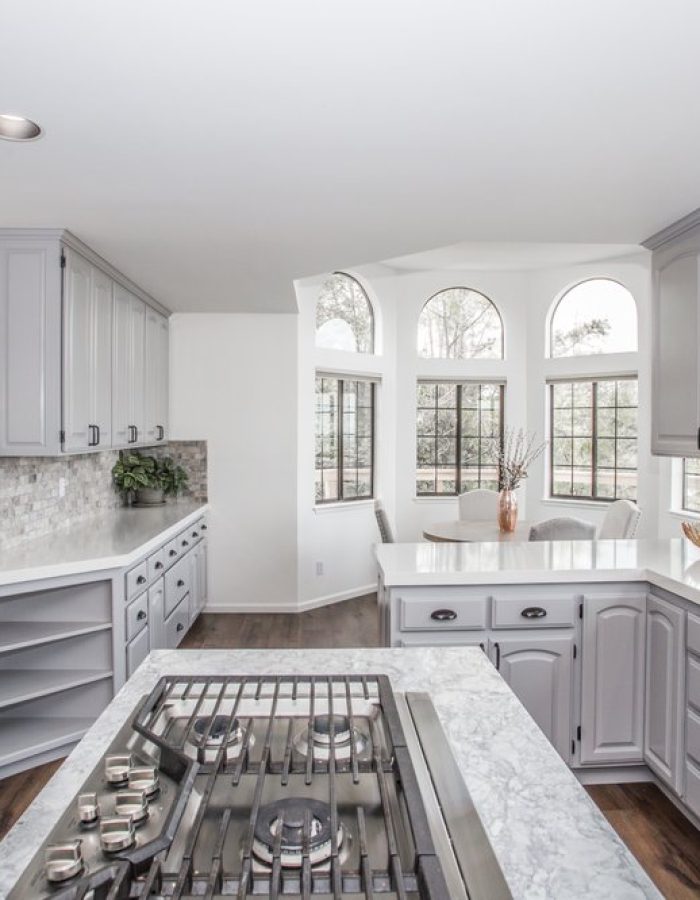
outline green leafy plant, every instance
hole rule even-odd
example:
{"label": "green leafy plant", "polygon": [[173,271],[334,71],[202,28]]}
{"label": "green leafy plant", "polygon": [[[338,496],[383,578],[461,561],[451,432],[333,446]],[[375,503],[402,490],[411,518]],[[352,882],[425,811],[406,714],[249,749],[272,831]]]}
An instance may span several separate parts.
{"label": "green leafy plant", "polygon": [[188,475],[182,467],[176,464],[171,457],[165,457],[160,459],[135,452],[120,451],[119,457],[112,470],[112,476],[115,489],[122,494],[126,494],[143,489],[150,489],[161,490],[167,495],[177,496],[188,483]]}

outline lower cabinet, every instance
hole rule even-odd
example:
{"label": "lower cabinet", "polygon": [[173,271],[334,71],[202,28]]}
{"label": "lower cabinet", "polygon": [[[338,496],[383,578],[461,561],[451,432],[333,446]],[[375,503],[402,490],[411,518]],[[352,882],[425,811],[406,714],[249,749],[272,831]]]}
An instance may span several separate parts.
{"label": "lower cabinet", "polygon": [[130,677],[148,655],[150,649],[149,638],[149,628],[145,627],[139,633],[127,646],[126,650],[127,662],[127,677]]}
{"label": "lower cabinet", "polygon": [[644,714],[646,594],[612,594],[585,597],[583,603],[582,667],[581,685],[580,763],[585,764],[634,764],[643,762],[643,736]]}
{"label": "lower cabinet", "polygon": [[150,633],[150,641],[152,649],[160,648],[165,646],[165,636],[164,625],[165,619],[164,578],[160,577],[148,590],[149,629]]}
{"label": "lower cabinet", "polygon": [[505,680],[556,749],[567,762],[571,759],[572,699],[572,683],[574,644],[574,633],[553,635],[540,632],[499,637],[489,641],[489,655]]}
{"label": "lower cabinet", "polygon": [[645,704],[644,760],[665,783],[679,796],[682,790],[685,709],[685,611],[663,599],[650,595],[647,602],[646,645],[646,681]]}
{"label": "lower cabinet", "polygon": [[168,649],[173,649],[177,647],[184,637],[189,627],[189,598],[186,596],[166,620],[164,625],[165,635],[165,647]]}

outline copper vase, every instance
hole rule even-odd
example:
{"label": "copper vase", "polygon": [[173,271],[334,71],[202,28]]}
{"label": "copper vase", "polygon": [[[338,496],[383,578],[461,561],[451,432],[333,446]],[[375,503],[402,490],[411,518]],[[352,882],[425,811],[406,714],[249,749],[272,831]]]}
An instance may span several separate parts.
{"label": "copper vase", "polygon": [[498,511],[498,521],[500,532],[510,533],[514,532],[517,524],[518,510],[517,496],[514,490],[508,489],[502,489],[499,494]]}

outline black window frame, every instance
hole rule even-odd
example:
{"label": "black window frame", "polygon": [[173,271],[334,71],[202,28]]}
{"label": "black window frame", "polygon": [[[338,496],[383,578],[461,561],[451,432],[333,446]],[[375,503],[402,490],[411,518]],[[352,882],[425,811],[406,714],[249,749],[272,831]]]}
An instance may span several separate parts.
{"label": "black window frame", "polygon": [[[493,386],[499,389],[499,432],[498,437],[500,449],[503,449],[505,433],[504,413],[505,405],[505,382],[498,380],[455,380],[418,378],[416,386],[416,390],[420,384],[435,386],[440,384],[454,386],[456,390],[456,411],[457,431],[456,435],[455,488],[454,492],[418,491],[418,462],[417,457],[418,439],[427,435],[419,435],[416,427],[416,466],[415,489],[417,498],[457,497],[464,492],[462,485],[462,471],[472,471],[477,468],[479,475],[478,482],[480,487],[482,482],[481,475],[482,468],[481,459],[481,452],[478,466],[463,466],[461,458],[462,443],[464,436],[462,432],[462,418],[460,414],[462,407],[462,388],[466,386],[471,387]],[[416,401],[414,408],[417,414],[418,410],[428,408],[418,406]],[[487,439],[477,434],[476,438],[480,442]],[[436,442],[440,436],[435,435]],[[500,470],[498,480],[500,486]]]}
{"label": "black window frame", "polygon": [[687,465],[690,460],[700,464],[700,459],[696,458],[684,458],[682,460],[682,486],[681,509],[692,514],[700,514],[700,505],[694,507],[688,504],[688,474],[698,477],[700,473],[688,473],[687,469]]}
{"label": "black window frame", "polygon": [[[337,497],[331,498],[315,497],[315,505],[320,506],[324,505],[372,500],[375,495],[375,473],[376,425],[376,383],[366,378],[322,373],[318,372],[315,378],[315,387],[319,380],[337,381],[338,410],[337,421],[337,464],[335,468],[338,488]],[[370,392],[370,493],[359,496],[344,497],[344,462],[344,399],[345,383],[360,383],[369,384]],[[315,465],[314,470],[314,489],[316,484],[316,474],[319,470]],[[317,435],[315,427],[314,432],[316,442]]]}
{"label": "black window frame", "polygon": [[[639,462],[637,456],[637,465],[634,470],[617,466],[617,413],[615,417],[615,434],[612,438],[615,444],[615,466],[605,468],[614,472],[614,497],[599,497],[596,492],[597,482],[597,473],[600,468],[597,464],[598,452],[598,432],[597,399],[598,385],[602,382],[611,382],[634,381],[638,384],[638,375],[610,375],[576,378],[561,378],[547,382],[549,398],[549,497],[556,500],[592,502],[604,504],[608,504],[622,498],[617,495],[618,472],[635,471],[637,475],[635,498],[626,498],[637,501],[639,484],[638,478],[639,470]],[[579,437],[590,437],[592,445],[591,456],[591,480],[592,494],[556,493],[554,489],[555,468],[561,469],[565,466],[554,464],[555,440],[564,436],[554,435],[554,391],[556,386],[580,384],[592,384],[591,415],[591,434]],[[639,402],[636,407],[622,406],[617,403],[617,385],[615,405],[609,408],[614,410],[635,408],[638,416]],[[639,449],[639,437],[638,429],[634,439]],[[570,467],[572,474],[576,467],[572,459]],[[577,436],[572,433],[569,438],[573,440]]]}

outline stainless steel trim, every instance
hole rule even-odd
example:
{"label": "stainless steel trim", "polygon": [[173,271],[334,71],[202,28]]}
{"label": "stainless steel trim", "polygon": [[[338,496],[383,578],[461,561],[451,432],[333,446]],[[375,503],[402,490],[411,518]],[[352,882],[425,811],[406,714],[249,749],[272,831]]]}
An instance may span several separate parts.
{"label": "stainless steel trim", "polygon": [[448,742],[442,725],[428,694],[423,692],[406,693],[405,698],[415,729],[404,726],[406,733],[417,736],[447,832],[470,900],[512,900],[512,895]]}

